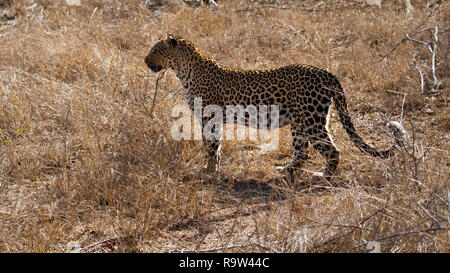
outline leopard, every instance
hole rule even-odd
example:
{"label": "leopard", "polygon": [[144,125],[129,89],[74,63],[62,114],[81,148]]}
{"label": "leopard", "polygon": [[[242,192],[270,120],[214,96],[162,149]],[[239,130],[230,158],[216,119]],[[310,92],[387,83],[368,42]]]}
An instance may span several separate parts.
{"label": "leopard", "polygon": [[[294,64],[267,70],[240,70],[221,65],[212,59],[204,55],[194,43],[180,36],[168,33],[166,38],[160,40],[154,44],[144,61],[150,71],[157,72],[167,69],[173,70],[184,88],[187,103],[194,112],[194,98],[201,98],[203,105],[216,105],[224,109],[230,105],[277,105],[279,110],[278,117],[279,128],[289,125],[292,139],[292,161],[282,169],[289,174],[289,179],[293,180],[294,174],[303,168],[305,161],[309,158],[307,149],[310,145],[325,158],[325,167],[323,173],[318,176],[330,182],[339,164],[340,152],[333,142],[329,131],[330,107],[333,100],[339,119],[350,139],[361,152],[374,157],[383,159],[392,158],[404,144],[406,132],[401,123],[394,121],[388,122],[387,126],[394,135],[394,142],[390,148],[380,151],[367,144],[356,131],[355,127],[350,117],[343,88],[336,76],[329,72],[311,65],[299,64]],[[220,163],[220,153],[221,139],[214,138],[208,139],[203,138],[203,142],[208,156],[207,171],[217,171]],[[248,126],[248,118],[243,123]]]}

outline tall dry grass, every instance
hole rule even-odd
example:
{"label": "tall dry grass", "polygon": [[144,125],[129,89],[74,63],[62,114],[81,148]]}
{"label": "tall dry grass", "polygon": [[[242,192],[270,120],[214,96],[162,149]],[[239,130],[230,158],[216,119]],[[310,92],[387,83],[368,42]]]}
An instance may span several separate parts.
{"label": "tall dry grass", "polygon": [[[13,15],[0,20],[0,252],[66,252],[68,242],[77,242],[84,247],[97,242],[108,241],[82,250],[87,251],[152,252],[180,251],[365,252],[368,241],[379,241],[383,252],[449,252],[449,169],[448,68],[447,64],[449,5],[446,1],[411,1],[416,10],[407,14],[403,1],[384,1],[380,7],[366,5],[364,1],[217,1],[218,8],[196,1],[146,1],[120,1],[110,0],[82,1],[82,5],[70,7],[63,1],[36,1],[20,0],[1,7]],[[333,111],[330,129],[342,156],[336,179],[338,187],[323,185],[299,185],[310,178],[308,172],[293,185],[285,182],[274,167],[289,163],[291,153],[289,130],[282,128],[279,149],[269,152],[259,150],[256,142],[225,141],[222,150],[222,169],[220,175],[206,179],[202,170],[206,163],[200,142],[175,141],[170,136],[172,107],[183,102],[183,93],[174,74],[170,72],[160,79],[155,98],[156,75],[149,73],[142,61],[150,47],[168,32],[179,34],[191,40],[208,55],[224,65],[245,69],[263,69],[294,63],[306,63],[327,69],[338,76],[345,89],[353,119],[361,135],[375,147],[384,147],[390,143],[385,126],[387,120],[402,120],[410,136],[409,145],[392,160],[373,159],[359,152],[349,140]],[[425,68],[427,84],[431,83],[428,68],[430,57],[425,48],[401,39],[433,25],[440,29],[436,71],[442,93],[424,96],[420,94],[419,75],[411,63],[413,58]],[[319,171],[324,160],[312,149],[305,169]],[[413,36],[427,41],[432,38],[425,32]]]}

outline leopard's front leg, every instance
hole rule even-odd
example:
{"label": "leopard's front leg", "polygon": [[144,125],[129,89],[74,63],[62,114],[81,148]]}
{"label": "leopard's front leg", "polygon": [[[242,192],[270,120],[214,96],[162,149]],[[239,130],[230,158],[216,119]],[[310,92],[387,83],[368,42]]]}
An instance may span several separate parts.
{"label": "leopard's front leg", "polygon": [[202,128],[203,144],[206,150],[208,158],[208,161],[206,169],[207,173],[219,172],[220,162],[220,152],[222,136],[222,122],[218,122],[212,127],[208,126],[208,122],[212,122],[206,118],[201,119],[203,120]]}
{"label": "leopard's front leg", "polygon": [[219,171],[220,163],[220,140],[213,139],[211,140],[204,140],[204,144],[207,152],[208,157],[208,161],[207,165],[206,170],[209,173],[217,172]]}

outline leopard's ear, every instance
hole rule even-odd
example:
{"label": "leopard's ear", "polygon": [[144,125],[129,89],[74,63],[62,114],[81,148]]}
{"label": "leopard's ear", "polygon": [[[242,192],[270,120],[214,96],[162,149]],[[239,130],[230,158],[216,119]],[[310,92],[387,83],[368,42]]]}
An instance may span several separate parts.
{"label": "leopard's ear", "polygon": [[178,44],[178,42],[175,36],[170,33],[167,33],[167,35],[169,42],[172,47],[176,47]]}

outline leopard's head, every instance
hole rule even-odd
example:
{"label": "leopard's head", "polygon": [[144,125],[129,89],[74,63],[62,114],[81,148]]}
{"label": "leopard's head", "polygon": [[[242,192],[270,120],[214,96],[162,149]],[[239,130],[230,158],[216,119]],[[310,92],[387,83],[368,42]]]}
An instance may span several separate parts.
{"label": "leopard's head", "polygon": [[159,72],[160,70],[172,67],[173,59],[177,49],[178,43],[178,38],[168,33],[167,38],[159,41],[153,46],[149,53],[145,58],[145,62],[151,71],[155,72]]}

